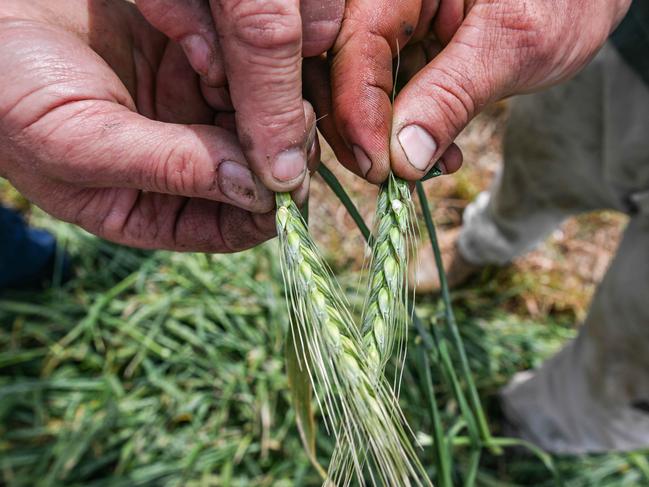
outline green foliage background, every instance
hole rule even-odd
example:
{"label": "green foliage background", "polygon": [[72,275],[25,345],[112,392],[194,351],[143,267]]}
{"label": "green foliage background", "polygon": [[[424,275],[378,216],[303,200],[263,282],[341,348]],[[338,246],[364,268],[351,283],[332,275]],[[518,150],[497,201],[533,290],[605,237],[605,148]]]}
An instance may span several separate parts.
{"label": "green foliage background", "polygon": [[[40,214],[35,221],[53,230],[75,260],[77,276],[70,282],[41,293],[14,293],[0,296],[0,484],[11,486],[320,486],[320,480],[303,451],[295,425],[284,370],[283,345],[288,324],[275,242],[242,254],[223,256],[138,251],[109,244]],[[556,322],[533,323],[496,310],[499,291],[486,283],[472,292],[458,294],[454,305],[478,388],[488,410],[493,430],[500,431],[497,391],[515,371],[535,366],[575,333],[572,328]],[[558,468],[569,486],[649,486],[649,465],[644,454],[556,459]],[[420,337],[411,329],[409,341],[410,358],[405,370],[400,402],[422,446],[421,457],[435,479],[429,408],[415,361],[422,349]],[[483,454],[476,485],[554,485],[553,479],[538,459],[518,451],[506,450],[503,455]],[[445,429],[456,427],[461,414],[444,383],[433,375]],[[442,315],[440,303],[433,299],[418,302],[418,314],[426,325],[435,325]],[[457,463],[452,477],[460,486],[471,456],[459,445],[452,451]],[[355,307],[360,310],[356,288],[359,276],[337,269]],[[325,464],[333,442],[324,430],[318,435],[318,451]]]}

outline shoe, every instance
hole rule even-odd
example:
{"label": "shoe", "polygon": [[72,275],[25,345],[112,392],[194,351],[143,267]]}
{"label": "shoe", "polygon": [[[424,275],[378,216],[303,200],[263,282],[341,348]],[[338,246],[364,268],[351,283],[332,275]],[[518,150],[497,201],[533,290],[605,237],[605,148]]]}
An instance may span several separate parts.
{"label": "shoe", "polygon": [[[464,258],[458,248],[457,243],[461,228],[459,227],[440,234],[440,248],[442,255],[442,260],[446,274],[448,284],[450,288],[460,287],[483,270],[484,266],[472,264]],[[440,291],[440,282],[433,252],[430,244],[427,240],[419,249],[417,259],[410,260],[408,272],[410,285],[419,293],[436,293]]]}

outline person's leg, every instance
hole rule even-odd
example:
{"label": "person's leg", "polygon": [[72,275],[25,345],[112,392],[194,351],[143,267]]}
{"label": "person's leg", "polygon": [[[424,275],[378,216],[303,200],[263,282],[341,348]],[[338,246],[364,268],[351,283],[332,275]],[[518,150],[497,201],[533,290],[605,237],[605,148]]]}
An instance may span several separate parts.
{"label": "person's leg", "polygon": [[463,224],[457,240],[458,257],[477,267],[488,265],[504,266],[517,257],[532,249],[546,238],[567,216],[566,212],[548,206],[539,201],[531,192],[527,192],[524,182],[525,178],[520,179],[521,185],[512,184],[512,173],[518,172],[519,166],[510,167],[507,162],[504,169],[498,176],[491,190],[483,192],[466,208],[463,217]]}
{"label": "person's leg", "polygon": [[577,338],[534,373],[526,372],[520,374],[501,392],[505,415],[521,436],[552,452],[563,453],[578,453],[636,449],[649,446],[649,308],[647,301],[649,294],[649,215],[632,219],[626,231],[617,255],[598,290],[585,323]]}
{"label": "person's leg", "polygon": [[602,173],[606,181],[604,191],[634,214],[613,262],[597,291],[587,318],[577,338],[536,371],[519,373],[502,393],[504,412],[522,436],[553,452],[575,453],[638,449],[649,446],[649,141],[649,88],[619,57],[615,51],[609,50],[602,53],[608,65],[602,92],[605,106]]}
{"label": "person's leg", "polygon": [[56,243],[54,237],[46,231],[29,227],[17,212],[0,207],[0,290],[9,288],[28,287],[36,286],[44,280],[51,277],[55,255]]}

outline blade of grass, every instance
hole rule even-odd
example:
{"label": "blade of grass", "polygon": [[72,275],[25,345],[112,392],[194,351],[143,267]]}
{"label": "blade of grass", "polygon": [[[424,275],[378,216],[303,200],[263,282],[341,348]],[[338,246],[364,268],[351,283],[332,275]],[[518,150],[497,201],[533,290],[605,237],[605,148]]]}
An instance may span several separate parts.
{"label": "blade of grass", "polygon": [[629,459],[631,463],[635,465],[637,469],[641,472],[643,476],[645,481],[649,483],[649,461],[646,455],[640,452],[634,452],[629,455]]}
{"label": "blade of grass", "polygon": [[421,371],[424,377],[424,385],[430,409],[430,413],[433,425],[433,434],[434,446],[436,454],[435,459],[439,477],[437,485],[441,487],[453,487],[452,476],[452,459],[450,453],[449,446],[445,438],[439,411],[435,397],[435,393],[431,373],[431,365],[429,362],[428,354],[421,347],[419,351],[420,355],[419,360]]}
{"label": "blade of grass", "polygon": [[312,386],[307,371],[306,364],[300,363],[300,357],[305,355],[300,340],[295,340],[292,330],[288,330],[285,346],[285,358],[288,383],[293,407],[295,411],[298,431],[305,450],[311,463],[324,482],[327,477],[327,473],[317,460],[316,451],[316,441],[317,431],[312,404]]}
{"label": "blade of grass", "polygon": [[321,163],[318,169],[319,174],[345,207],[359,229],[366,241],[368,245],[371,245],[371,232],[364,220],[362,216],[349,196],[336,177],[325,165]]}
{"label": "blade of grass", "polygon": [[477,449],[472,451],[470,455],[469,465],[467,471],[464,483],[464,487],[472,487],[475,485],[477,476],[479,469],[481,454],[481,449]]}
{"label": "blade of grass", "polygon": [[495,454],[498,450],[491,442],[492,438],[483,408],[473,378],[466,353],[457,325],[452,307],[449,288],[444,269],[437,237],[431,213],[422,183],[418,181],[416,187],[423,215],[437,266],[441,290],[442,298],[444,304],[446,323],[458,353],[463,377],[468,390],[469,396],[482,438],[486,445],[490,446]]}

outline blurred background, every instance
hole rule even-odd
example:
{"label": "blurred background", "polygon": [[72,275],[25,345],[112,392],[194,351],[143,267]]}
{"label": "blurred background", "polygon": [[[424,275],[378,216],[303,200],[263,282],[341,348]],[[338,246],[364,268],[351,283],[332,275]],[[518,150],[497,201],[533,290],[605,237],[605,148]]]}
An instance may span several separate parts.
{"label": "blurred background", "polygon": [[[6,182],[0,179],[0,201],[23,212],[33,224],[51,230],[72,257],[76,274],[72,280],[41,292],[8,292],[0,295],[0,484],[11,486],[136,486],[258,486],[321,485],[301,446],[287,390],[283,346],[288,323],[275,241],[245,253],[215,256],[141,251],[113,245],[51,218],[26,203]],[[474,374],[494,432],[503,433],[496,392],[517,371],[535,367],[576,333],[576,326],[584,317],[595,285],[602,278],[627,219],[613,212],[599,212],[569,220],[537,249],[504,269],[489,269],[453,294],[454,307]],[[460,173],[425,183],[441,241],[461,223],[463,208],[482,190],[487,188],[502,161],[501,146],[508,105],[504,101],[487,109],[464,132],[458,142],[466,159]],[[352,302],[359,304],[357,289],[365,255],[365,244],[353,221],[318,175],[313,178],[309,226]],[[649,462],[639,454],[556,458],[557,465],[569,486],[649,485]],[[484,455],[478,477],[478,485],[555,485],[541,461],[516,449],[500,456]],[[404,375],[400,402],[422,446],[421,456],[425,465],[431,464],[431,424],[411,353]],[[329,150],[324,150],[323,161],[340,179],[369,223],[373,214],[376,189],[338,167]],[[437,296],[421,294],[417,297],[418,314],[426,323],[434,323],[442,310]],[[442,400],[444,425],[451,428],[459,416],[458,407],[442,382],[436,383]],[[318,436],[318,451],[325,464],[333,444],[323,429]],[[459,470],[469,463],[468,452],[457,450]],[[422,346],[415,331],[410,332],[410,351]]]}

